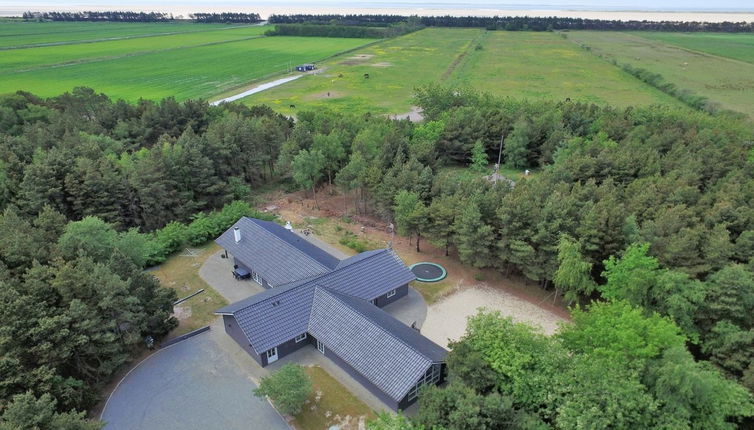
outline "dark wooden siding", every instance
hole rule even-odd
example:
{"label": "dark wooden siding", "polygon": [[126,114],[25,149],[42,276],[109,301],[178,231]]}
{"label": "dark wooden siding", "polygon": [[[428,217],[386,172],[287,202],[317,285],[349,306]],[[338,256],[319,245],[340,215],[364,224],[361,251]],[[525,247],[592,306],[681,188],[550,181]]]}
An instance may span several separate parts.
{"label": "dark wooden siding", "polygon": [[223,315],[223,322],[226,333],[232,338],[250,355],[262,366],[262,357],[254,351],[246,336],[239,327],[235,319],[232,315]]}
{"label": "dark wooden siding", "polygon": [[400,298],[405,297],[408,293],[408,284],[396,288],[396,294],[388,299],[387,293],[376,298],[375,301],[375,305],[381,308],[400,299]]}
{"label": "dark wooden siding", "polygon": [[[278,360],[295,351],[309,344],[308,339],[311,336],[307,335],[307,339],[302,341],[298,343],[295,342],[295,338],[287,341],[277,346],[278,350]],[[266,352],[261,355],[261,363],[260,363],[263,367],[267,365],[267,361]]]}

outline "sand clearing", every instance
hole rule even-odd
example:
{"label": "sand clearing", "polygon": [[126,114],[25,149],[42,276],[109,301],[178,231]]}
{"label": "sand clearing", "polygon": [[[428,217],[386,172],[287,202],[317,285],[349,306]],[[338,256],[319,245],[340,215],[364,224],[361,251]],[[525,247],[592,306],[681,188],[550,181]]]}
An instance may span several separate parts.
{"label": "sand clearing", "polygon": [[507,292],[478,285],[455,293],[430,306],[428,310],[427,317],[421,329],[422,334],[442,346],[447,346],[449,340],[457,340],[465,333],[467,318],[476,314],[479,308],[485,308],[489,310],[500,311],[502,315],[512,317],[514,321],[526,323],[541,328],[544,333],[549,334],[555,333],[558,327],[558,323],[566,321],[563,318]]}

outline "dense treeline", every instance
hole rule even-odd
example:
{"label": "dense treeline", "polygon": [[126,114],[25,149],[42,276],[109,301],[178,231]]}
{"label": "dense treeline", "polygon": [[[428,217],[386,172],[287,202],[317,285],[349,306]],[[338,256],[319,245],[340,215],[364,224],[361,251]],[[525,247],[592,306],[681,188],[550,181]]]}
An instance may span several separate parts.
{"label": "dense treeline", "polygon": [[89,89],[79,88],[70,93],[44,100],[24,92],[0,98],[0,209],[13,205],[26,216],[35,217],[47,204],[71,221],[94,215],[122,230],[135,227],[145,231],[153,231],[172,221],[185,221],[195,214],[247,196],[250,187],[262,185],[274,176],[274,164],[281,146],[291,132],[293,122],[265,107],[248,108],[240,105],[212,107],[205,102],[189,100],[180,104],[171,98],[155,102],[143,100],[135,104],[110,99]]}
{"label": "dense treeline", "polygon": [[[26,20],[65,21],[87,21],[102,22],[106,21],[119,22],[167,22],[179,19],[168,13],[154,12],[110,11],[57,12],[33,12],[29,11],[23,13],[22,18]],[[190,19],[198,23],[243,23],[252,24],[259,23],[263,21],[258,13],[221,12],[223,13],[193,13],[189,15]]]}
{"label": "dense treeline", "polygon": [[258,13],[222,12],[224,13],[193,13],[188,16],[196,22],[203,23],[251,23],[249,24],[259,23],[263,21]]}
{"label": "dense treeline", "polygon": [[[464,91],[427,87],[418,90],[416,103],[424,110],[425,122],[418,124],[322,113],[299,113],[297,126],[282,150],[279,164],[290,167],[294,180],[302,187],[316,192],[317,184],[331,182],[357,199],[356,209],[395,221],[401,233],[415,237],[417,250],[423,237],[448,251],[455,250],[462,262],[477,267],[492,267],[508,274],[520,274],[572,302],[611,298],[669,317],[681,328],[697,359],[706,360],[754,391],[754,319],[748,309],[754,305],[754,152],[750,124],[731,117],[654,107],[618,110],[577,103],[527,102],[495,99]],[[501,138],[503,163],[513,168],[538,172],[512,186],[508,180],[493,182],[482,177],[488,159],[497,159]],[[471,162],[473,168],[462,173],[445,167]],[[617,269],[622,275],[608,279]]]}
{"label": "dense treeline", "polygon": [[383,27],[404,22],[408,19],[406,16],[396,15],[340,15],[336,14],[326,15],[301,14],[285,15],[271,14],[268,19],[269,24],[305,24],[328,25],[362,26]]}
{"label": "dense treeline", "polygon": [[377,39],[387,37],[387,29],[379,27],[365,27],[355,26],[333,25],[291,24],[285,24],[281,25],[276,25],[273,30],[268,30],[265,34],[268,36],[297,36],[320,37],[359,38],[372,38]]}
{"label": "dense treeline", "polygon": [[104,21],[123,22],[163,22],[172,21],[175,19],[172,14],[156,12],[111,11],[95,11],[73,12],[30,12],[23,12],[22,18],[26,20],[66,21],[95,21],[100,22]]}
{"label": "dense treeline", "polygon": [[274,164],[283,141],[291,134],[292,122],[268,109],[226,105],[212,108],[206,102],[142,101],[134,105],[112,100],[89,89],[80,88],[58,97],[43,100],[25,92],[0,98],[0,316],[0,428],[80,429],[99,428],[99,423],[86,423],[80,411],[91,408],[98,399],[98,391],[150,336],[159,339],[177,324],[172,314],[175,291],[161,287],[156,279],[143,268],[160,262],[184,246],[202,244],[219,235],[241,216],[265,217],[250,208],[248,203],[230,201],[247,198],[251,188],[266,183],[274,174]]}
{"label": "dense treeline", "polygon": [[469,16],[465,17],[447,16],[415,16],[409,17],[394,15],[327,15],[295,14],[293,15],[270,15],[269,22],[273,24],[308,24],[329,25],[333,24],[355,26],[387,26],[406,21],[414,21],[424,26],[439,27],[479,27],[491,30],[516,30],[539,31],[564,30],[611,30],[693,32],[701,31],[710,32],[754,32],[754,23],[744,22],[723,22],[719,23],[701,22],[601,20],[592,19],[557,17],[479,17]]}
{"label": "dense treeline", "polygon": [[375,38],[373,39],[394,37],[416,31],[423,27],[406,22],[386,27],[355,26],[335,25],[292,24],[276,25],[274,29],[266,32],[267,36],[298,36],[321,37],[362,38]]}

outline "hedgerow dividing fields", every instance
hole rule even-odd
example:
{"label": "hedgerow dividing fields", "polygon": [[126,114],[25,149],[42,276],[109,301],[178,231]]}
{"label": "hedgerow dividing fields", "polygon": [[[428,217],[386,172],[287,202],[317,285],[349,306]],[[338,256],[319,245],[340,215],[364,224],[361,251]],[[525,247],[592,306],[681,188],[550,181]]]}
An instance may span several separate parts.
{"label": "hedgerow dividing fields", "polygon": [[[725,58],[679,47],[660,41],[629,33],[580,31],[569,33],[568,38],[574,42],[589,47],[593,53],[622,64],[627,64],[659,74],[668,82],[675,84],[678,88],[689,90],[718,104],[723,108],[754,116],[754,64]],[[717,53],[730,52],[727,48],[720,46]]]}
{"label": "hedgerow dividing fields", "polygon": [[[285,113],[292,113],[291,104],[297,109],[326,107],[335,110],[392,114],[406,113],[411,107],[413,90],[416,86],[431,82],[470,87],[493,94],[512,97],[561,100],[568,99],[621,106],[662,103],[679,106],[680,102],[645,84],[610,64],[593,56],[553,33],[488,31],[476,29],[429,28],[409,35],[379,43],[326,63],[327,72],[298,80],[244,99],[247,104],[265,103]],[[369,80],[362,77],[368,72]]]}
{"label": "hedgerow dividing fields", "polygon": [[[264,26],[240,26],[221,28],[210,24],[205,31],[196,31],[165,35],[80,43],[76,42],[60,45],[0,50],[0,94],[24,90],[43,96],[54,96],[78,86],[86,86],[113,97],[134,101],[140,98],[155,99],[172,96],[180,100],[191,98],[211,98],[264,77],[283,72],[292,64],[315,61],[372,42],[367,39],[347,39],[279,37],[263,37]],[[106,30],[111,23],[97,23],[101,30],[91,32],[98,38],[110,34]],[[175,24],[154,24],[151,31],[172,29]],[[50,23],[28,23],[35,28],[41,28]],[[190,28],[205,28],[203,24],[192,24]],[[188,23],[174,28],[188,28]],[[6,37],[11,37],[9,31],[4,29]],[[142,24],[123,24],[140,27]]]}
{"label": "hedgerow dividing fields", "polygon": [[678,33],[656,32],[636,32],[635,35],[692,50],[704,52],[710,54],[747,62],[754,63],[754,34],[746,33]]}
{"label": "hedgerow dividing fields", "polygon": [[552,32],[524,32],[490,31],[479,45],[472,50],[453,76],[450,82],[457,85],[468,86],[497,95],[519,98],[562,100],[568,98],[579,101],[623,107],[633,105],[645,105],[660,103],[679,105],[676,100],[658,90],[650,87],[612,65],[593,56]]}

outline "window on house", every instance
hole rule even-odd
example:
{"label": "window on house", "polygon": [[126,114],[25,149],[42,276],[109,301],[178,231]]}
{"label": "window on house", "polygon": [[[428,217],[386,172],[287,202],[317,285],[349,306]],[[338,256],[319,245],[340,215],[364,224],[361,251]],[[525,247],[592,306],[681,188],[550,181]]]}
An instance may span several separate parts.
{"label": "window on house", "polygon": [[272,306],[275,307],[279,306],[280,305],[280,301],[279,300],[275,300],[277,301],[272,302]]}
{"label": "window on house", "polygon": [[433,364],[409,391],[407,395],[408,400],[411,401],[418,397],[419,392],[422,386],[426,384],[436,384],[439,382],[441,374],[441,364]]}
{"label": "window on house", "polygon": [[396,295],[397,291],[398,290],[394,289],[390,291],[389,291],[386,296],[388,298],[390,298]]}
{"label": "window on house", "polygon": [[295,343],[298,343],[306,339],[307,339],[307,333],[304,333],[295,337]]}

